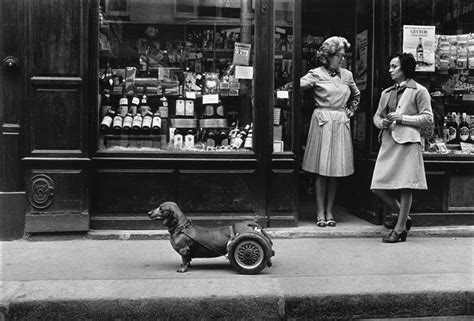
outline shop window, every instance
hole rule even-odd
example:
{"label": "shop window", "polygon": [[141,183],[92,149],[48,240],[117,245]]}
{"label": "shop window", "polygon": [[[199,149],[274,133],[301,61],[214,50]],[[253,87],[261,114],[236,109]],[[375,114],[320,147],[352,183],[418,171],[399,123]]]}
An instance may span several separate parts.
{"label": "shop window", "polygon": [[424,138],[424,149],[426,154],[444,155],[448,156],[473,155],[474,150],[474,27],[472,23],[474,16],[474,3],[470,1],[426,1],[404,0],[402,4],[402,25],[407,26],[433,27],[435,35],[434,41],[419,36],[416,44],[409,46],[406,40],[403,46],[404,51],[412,52],[417,61],[417,81],[427,87],[431,94],[435,123],[434,128],[427,128],[422,131]]}
{"label": "shop window", "polygon": [[[109,17],[104,7],[110,6],[110,0],[100,1],[99,38],[99,97],[97,111],[97,122],[98,150],[108,152],[197,153],[203,152],[220,153],[252,153],[254,144],[253,123],[254,115],[253,100],[254,26],[252,1],[239,1],[239,6],[235,7],[235,1],[172,0],[162,1],[125,0],[129,16],[123,20],[119,16]],[[207,14],[202,18],[200,13]]]}

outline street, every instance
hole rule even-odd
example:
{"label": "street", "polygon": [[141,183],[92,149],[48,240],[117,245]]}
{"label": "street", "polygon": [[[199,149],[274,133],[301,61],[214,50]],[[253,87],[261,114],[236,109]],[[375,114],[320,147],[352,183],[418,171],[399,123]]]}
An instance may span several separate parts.
{"label": "street", "polygon": [[[167,300],[184,301],[190,304],[167,310],[154,311],[153,316],[185,318],[193,311],[204,317],[234,317],[233,313],[241,313],[242,319],[252,315],[257,318],[264,312],[270,318],[314,317],[313,313],[322,313],[321,318],[343,316],[382,317],[385,310],[389,316],[464,315],[473,313],[472,306],[462,301],[473,299],[473,238],[455,238],[409,237],[407,243],[383,244],[379,238],[342,238],[280,239],[274,240],[275,255],[272,268],[265,268],[260,275],[248,276],[237,274],[225,258],[194,259],[188,273],[182,274],[175,272],[181,261],[167,240],[131,241],[103,241],[81,240],[54,242],[35,242],[19,241],[2,243],[2,259],[4,295],[4,305],[19,308],[23,303],[65,301],[109,302],[116,300]],[[214,302],[204,310],[192,304],[193,300]],[[105,309],[95,313],[112,313],[115,318],[122,309],[116,307],[109,312]],[[252,309],[246,304],[247,310],[241,306],[250,298],[257,304]],[[53,313],[55,309],[48,305],[48,310],[35,308],[35,312]],[[226,297],[235,303],[231,309],[225,301]],[[219,308],[218,300],[222,300],[226,309]]]}

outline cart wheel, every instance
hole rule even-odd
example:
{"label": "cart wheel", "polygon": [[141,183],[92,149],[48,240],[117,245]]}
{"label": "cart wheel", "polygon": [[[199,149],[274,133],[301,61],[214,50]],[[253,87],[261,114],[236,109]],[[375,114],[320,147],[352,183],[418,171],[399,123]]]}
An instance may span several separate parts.
{"label": "cart wheel", "polygon": [[238,236],[233,240],[229,246],[228,256],[232,265],[239,273],[246,274],[257,274],[267,265],[271,257],[272,250],[267,241],[261,236],[255,233],[246,233]]}

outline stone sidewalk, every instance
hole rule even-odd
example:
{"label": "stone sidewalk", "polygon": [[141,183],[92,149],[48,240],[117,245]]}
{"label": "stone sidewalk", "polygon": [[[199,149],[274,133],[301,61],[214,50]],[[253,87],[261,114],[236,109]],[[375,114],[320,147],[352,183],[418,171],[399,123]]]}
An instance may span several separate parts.
{"label": "stone sidewalk", "polygon": [[411,233],[406,243],[384,244],[378,238],[274,238],[275,264],[258,275],[248,276],[237,274],[225,257],[210,259],[195,259],[189,272],[182,274],[175,272],[180,260],[167,240],[85,240],[29,242],[25,240],[1,243],[2,262],[1,309],[3,319],[123,319],[155,320],[160,319],[353,319],[399,317],[452,316],[467,318],[474,316],[473,253],[474,238],[462,237],[413,237]]}

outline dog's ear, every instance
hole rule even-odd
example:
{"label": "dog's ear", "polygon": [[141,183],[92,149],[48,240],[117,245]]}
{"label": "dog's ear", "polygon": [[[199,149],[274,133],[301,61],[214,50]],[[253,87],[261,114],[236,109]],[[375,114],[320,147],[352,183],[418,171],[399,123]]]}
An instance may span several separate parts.
{"label": "dog's ear", "polygon": [[168,207],[166,203],[162,203],[164,204],[160,205],[159,209],[162,217],[167,218],[173,215],[174,212],[169,205]]}

